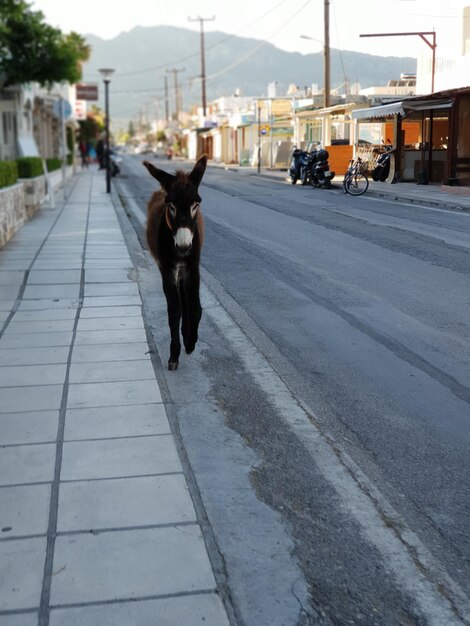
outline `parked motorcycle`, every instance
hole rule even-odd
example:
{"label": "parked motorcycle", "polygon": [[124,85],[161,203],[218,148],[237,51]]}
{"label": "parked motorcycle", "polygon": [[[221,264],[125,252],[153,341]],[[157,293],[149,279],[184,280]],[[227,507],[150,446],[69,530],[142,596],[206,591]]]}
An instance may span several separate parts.
{"label": "parked motorcycle", "polygon": [[371,174],[372,179],[375,181],[379,181],[384,182],[388,177],[390,172],[391,156],[395,149],[392,145],[387,145],[376,161],[376,165]]}
{"label": "parked motorcycle", "polygon": [[328,161],[329,155],[328,151],[321,148],[310,153],[308,172],[306,175],[307,179],[313,187],[323,187],[326,189],[331,189],[331,182],[335,176],[335,172],[330,170]]}
{"label": "parked motorcycle", "polygon": [[290,179],[292,184],[295,185],[298,180],[302,180],[302,184],[306,184],[306,181],[304,182],[305,175],[303,176],[304,173],[308,167],[309,163],[309,153],[298,148],[294,148],[291,158],[291,162],[289,170]]}

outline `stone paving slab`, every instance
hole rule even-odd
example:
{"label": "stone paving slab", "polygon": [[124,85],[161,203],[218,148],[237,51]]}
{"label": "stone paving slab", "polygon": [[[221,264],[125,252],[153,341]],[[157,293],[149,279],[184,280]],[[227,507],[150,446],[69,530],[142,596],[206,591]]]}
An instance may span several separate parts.
{"label": "stone paving slab", "polygon": [[142,312],[141,306],[116,306],[112,307],[89,307],[80,311],[80,321],[84,318],[95,318],[126,317],[126,318],[133,317],[139,317],[141,320]]}
{"label": "stone paving slab", "polygon": [[77,332],[99,330],[111,330],[134,329],[143,329],[144,327],[143,320],[140,314],[137,316],[121,317],[115,316],[97,317],[85,318],[81,317],[78,323]]}
{"label": "stone paving slab", "polygon": [[[162,400],[158,386],[154,380],[139,380],[135,381],[128,381],[72,384],[69,388],[67,407],[72,408],[100,407],[141,404],[147,404],[155,402],[161,402]],[[45,389],[39,387],[35,389]]]}
{"label": "stone paving slab", "polygon": [[44,385],[63,384],[65,379],[66,371],[66,364],[44,364],[42,365],[31,365],[0,367],[0,387],[22,387],[34,385]]}
{"label": "stone paving slab", "polygon": [[65,433],[64,440],[76,440],[137,437],[148,435],[170,434],[170,429],[164,405],[156,403],[149,404],[78,409],[68,409],[66,413]]}
{"label": "stone paving slab", "polygon": [[56,442],[59,415],[58,410],[44,411],[35,411],[20,413],[0,413],[0,425],[1,441],[2,445],[13,445],[52,442]]}
{"label": "stone paving slab", "polygon": [[135,437],[124,439],[93,440],[64,443],[61,478],[62,481],[126,477],[173,473],[181,471],[181,466],[172,435],[159,435],[148,437]]}
{"label": "stone paving slab", "polygon": [[16,485],[30,483],[49,482],[53,480],[55,462],[56,444],[47,444],[15,446],[3,448],[0,457],[0,485]]}
{"label": "stone paving slab", "polygon": [[63,391],[63,384],[56,385],[43,385],[0,388],[0,413],[26,412],[29,411],[40,411],[52,409],[60,409]]}
{"label": "stone paving slab", "polygon": [[23,295],[23,299],[28,300],[32,300],[48,298],[54,299],[57,298],[78,298],[79,294],[79,284],[64,284],[56,285],[52,284],[30,285],[28,283]]}
{"label": "stone paving slab", "polygon": [[38,622],[37,611],[30,613],[12,614],[2,617],[0,614],[0,626],[37,626]]}
{"label": "stone paving slab", "polygon": [[10,323],[4,334],[23,334],[32,333],[55,332],[72,331],[74,326],[74,321],[75,313],[68,319],[56,319],[30,320],[20,321],[17,314]]}
{"label": "stone paving slab", "polygon": [[3,341],[0,344],[0,366],[30,365],[52,363],[66,363],[68,358],[69,350],[69,346],[62,346],[35,348],[29,348],[25,347],[20,349],[16,348],[5,349],[2,347]]}
{"label": "stone paving slab", "polygon": [[78,268],[77,270],[33,270],[29,273],[28,282],[29,285],[51,284],[67,284],[80,283],[81,277],[81,272]]}
{"label": "stone paving slab", "polygon": [[121,283],[113,282],[111,283],[93,283],[85,285],[85,297],[102,296],[116,296],[139,295],[138,285],[134,282]]}
{"label": "stone paving slab", "polygon": [[14,271],[4,271],[2,266],[0,269],[0,285],[19,285],[24,281],[25,272],[13,270]]}
{"label": "stone paving slab", "polygon": [[4,284],[0,286],[0,300],[14,300],[18,296],[20,285],[16,284]]}
{"label": "stone paving slab", "polygon": [[60,488],[59,503],[58,532],[85,531],[93,530],[186,523],[197,521],[191,498],[183,475],[173,474],[174,475],[152,476],[120,479],[63,483]]}
{"label": "stone paving slab", "polygon": [[17,349],[26,348],[52,347],[59,346],[69,346],[72,338],[72,332],[61,332],[32,333],[27,335],[20,333],[5,333],[1,341],[2,348],[13,348]]}
{"label": "stone paving slab", "polygon": [[[122,361],[112,361],[81,364],[75,363],[71,366],[70,373],[70,383],[87,383],[128,381],[139,380],[154,380],[155,376],[151,362],[148,360]],[[2,368],[0,368],[0,382],[1,380],[1,374]]]}
{"label": "stone paving slab", "polygon": [[137,343],[146,341],[146,334],[144,328],[122,328],[107,330],[98,330],[78,331],[77,333],[75,342],[77,346],[87,345],[106,344]]}
{"label": "stone paving slab", "polygon": [[12,309],[15,303],[15,299],[0,299],[0,311],[5,311],[10,312]]}
{"label": "stone paving slab", "polygon": [[131,530],[123,532],[105,532],[97,534],[81,534],[57,537],[54,558],[53,571],[58,572],[52,579],[51,600],[52,606],[56,605],[124,599],[128,600],[162,595],[215,589],[215,582],[199,527],[195,525]]}
{"label": "stone paving slab", "polygon": [[139,295],[123,295],[119,296],[93,296],[85,297],[83,303],[83,308],[92,307],[111,307],[132,305],[136,305],[140,306],[142,303]]}
{"label": "stone paving slab", "polygon": [[85,270],[96,269],[123,269],[132,270],[132,265],[129,259],[99,259],[101,260],[93,259],[86,259],[84,264]]}
{"label": "stone paving slab", "polygon": [[119,268],[115,269],[89,269],[85,271],[85,279],[87,283],[111,283],[118,282],[116,283],[126,282],[126,280],[130,280],[129,277],[129,270],[125,268]]}
{"label": "stone paving slab", "polygon": [[0,542],[0,590],[0,610],[25,609],[39,607],[46,548],[46,537],[42,538],[34,538]]}
{"label": "stone paving slab", "polygon": [[[157,626],[186,626],[203,624],[205,626],[230,626],[220,598],[215,593],[206,593],[179,597],[171,597],[153,600],[145,600],[137,602],[122,602],[115,604],[103,606],[94,606],[52,610],[50,626]],[[29,626],[28,622],[17,624],[16,622],[10,626]]]}
{"label": "stone paving slab", "polygon": [[77,298],[67,298],[48,299],[22,300],[17,310],[24,311],[42,311],[46,310],[69,309],[76,310],[79,303]]}
{"label": "stone paving slab", "polygon": [[46,535],[48,526],[51,489],[49,483],[39,485],[26,485],[7,487],[0,489],[0,525],[1,529],[12,528],[2,533],[2,538],[17,538],[22,536],[41,535]]}
{"label": "stone paving slab", "polygon": [[75,347],[72,356],[72,362],[78,363],[84,362],[131,360],[149,358],[149,349],[147,343],[142,342],[132,343],[93,345],[84,345]]}

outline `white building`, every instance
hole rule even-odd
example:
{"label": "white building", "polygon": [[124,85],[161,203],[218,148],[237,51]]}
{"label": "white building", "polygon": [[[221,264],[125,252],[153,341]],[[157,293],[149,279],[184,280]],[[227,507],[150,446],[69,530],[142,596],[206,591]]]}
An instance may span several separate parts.
{"label": "white building", "polygon": [[[447,50],[446,55],[440,55],[439,31],[436,31],[436,51],[434,81],[434,93],[449,89],[470,86],[470,5],[463,7],[457,22],[457,31],[454,39],[450,42],[446,42]],[[418,56],[417,71],[417,79],[416,94],[422,94],[432,93],[432,52],[430,48],[424,49],[423,45],[423,52]]]}

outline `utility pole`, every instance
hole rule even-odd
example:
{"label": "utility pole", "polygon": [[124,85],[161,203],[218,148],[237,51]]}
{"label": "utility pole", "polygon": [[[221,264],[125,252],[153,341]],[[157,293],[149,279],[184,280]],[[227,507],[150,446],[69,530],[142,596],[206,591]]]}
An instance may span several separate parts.
{"label": "utility pole", "polygon": [[210,18],[202,18],[199,16],[195,18],[187,17],[190,22],[200,21],[200,37],[201,71],[202,100],[203,117],[205,118],[206,116],[207,105],[206,100],[206,84],[205,61],[204,31],[204,25],[203,27],[205,21],[211,21],[215,20],[215,15]]}
{"label": "utility pole", "polygon": [[165,71],[168,73],[173,73],[174,81],[175,97],[176,121],[180,120],[179,119],[179,115],[181,107],[180,95],[180,91],[179,87],[178,78],[177,76],[179,72],[185,71],[185,68],[180,69],[176,69],[171,69]]}
{"label": "utility pole", "polygon": [[168,84],[168,79],[166,75],[164,77],[164,90],[165,110],[165,119],[167,123],[169,119],[169,105]]}
{"label": "utility pole", "polygon": [[330,106],[330,55],[329,32],[329,10],[330,0],[324,0],[324,106],[325,108]]}

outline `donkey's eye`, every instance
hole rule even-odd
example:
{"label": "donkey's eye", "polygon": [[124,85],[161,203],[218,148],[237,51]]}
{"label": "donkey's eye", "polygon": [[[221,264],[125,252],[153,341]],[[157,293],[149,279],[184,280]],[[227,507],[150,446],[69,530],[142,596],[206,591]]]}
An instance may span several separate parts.
{"label": "donkey's eye", "polygon": [[199,208],[199,202],[198,204],[197,202],[192,205],[190,211],[191,213],[191,217],[194,218]]}
{"label": "donkey's eye", "polygon": [[169,203],[168,206],[171,216],[174,217],[176,216],[176,206],[171,203]]}

